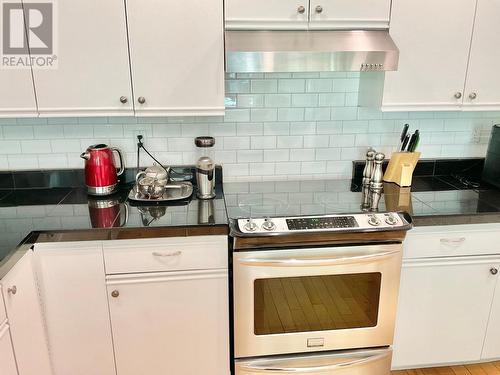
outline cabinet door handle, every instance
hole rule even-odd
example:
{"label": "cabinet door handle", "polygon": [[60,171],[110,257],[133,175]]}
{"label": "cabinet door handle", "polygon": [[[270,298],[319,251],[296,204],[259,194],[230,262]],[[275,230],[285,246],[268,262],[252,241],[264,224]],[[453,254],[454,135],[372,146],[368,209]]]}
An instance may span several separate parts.
{"label": "cabinet door handle", "polygon": [[471,100],[475,100],[477,97],[477,93],[473,92],[471,93],[470,93],[469,97]]}
{"label": "cabinet door handle", "polygon": [[138,101],[140,104],[144,104],[146,101],[145,97],[142,97],[142,96],[138,98]]}
{"label": "cabinet door handle", "polygon": [[456,99],[460,99],[462,97],[462,93],[460,92],[456,92],[454,95],[454,96]]}
{"label": "cabinet door handle", "polygon": [[498,273],[498,269],[496,268],[492,268],[491,267],[490,272],[492,275],[497,275]]}
{"label": "cabinet door handle", "polygon": [[323,7],[321,5],[317,5],[315,9],[316,13],[321,14],[323,11]]}
{"label": "cabinet door handle", "polygon": [[444,238],[440,239],[441,244],[452,245],[458,245],[464,242],[465,242],[466,238],[465,237],[462,237],[458,238]]}
{"label": "cabinet door handle", "polygon": [[7,292],[10,294],[15,295],[17,292],[17,285],[16,287],[15,285],[7,289]]}
{"label": "cabinet door handle", "polygon": [[154,251],[153,253],[152,251],[152,255],[158,257],[169,257],[180,256],[182,253],[182,251],[177,251],[170,253],[166,253],[158,252]]}
{"label": "cabinet door handle", "polygon": [[305,7],[301,5],[301,6],[298,7],[297,12],[300,14],[304,14],[306,9],[305,8]]}
{"label": "cabinet door handle", "polygon": [[128,102],[128,98],[126,96],[122,96],[120,97],[120,101],[122,104],[126,104]]}
{"label": "cabinet door handle", "polygon": [[119,292],[118,290],[114,290],[111,292],[111,296],[114,298],[120,297],[119,296]]}

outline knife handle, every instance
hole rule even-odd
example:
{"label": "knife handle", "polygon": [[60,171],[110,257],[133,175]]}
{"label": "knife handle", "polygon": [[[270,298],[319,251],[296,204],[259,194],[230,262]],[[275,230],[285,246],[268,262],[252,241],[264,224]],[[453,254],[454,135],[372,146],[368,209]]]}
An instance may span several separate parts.
{"label": "knife handle", "polygon": [[402,145],[400,151],[401,152],[405,152],[406,147],[408,144],[410,140],[410,136],[408,133],[405,137],[405,138],[402,143]]}

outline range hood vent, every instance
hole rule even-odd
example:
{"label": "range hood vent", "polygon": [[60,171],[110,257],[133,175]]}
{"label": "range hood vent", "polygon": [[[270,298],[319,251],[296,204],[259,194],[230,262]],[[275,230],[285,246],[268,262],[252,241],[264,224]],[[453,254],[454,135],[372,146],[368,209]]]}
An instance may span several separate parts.
{"label": "range hood vent", "polygon": [[399,55],[398,49],[387,31],[357,31],[226,31],[226,73],[280,72],[307,72],[330,71],[390,71],[397,70]]}

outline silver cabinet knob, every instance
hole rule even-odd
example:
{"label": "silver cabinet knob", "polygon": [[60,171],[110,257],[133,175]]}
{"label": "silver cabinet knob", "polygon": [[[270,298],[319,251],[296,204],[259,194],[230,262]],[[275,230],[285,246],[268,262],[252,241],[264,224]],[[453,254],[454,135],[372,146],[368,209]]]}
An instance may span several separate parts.
{"label": "silver cabinet knob", "polygon": [[300,14],[304,14],[306,9],[305,8],[305,7],[301,5],[301,6],[298,7],[297,12]]}
{"label": "silver cabinet knob", "polygon": [[114,298],[120,297],[119,296],[119,292],[118,290],[114,290],[111,292],[111,296]]}
{"label": "silver cabinet knob", "polygon": [[462,93],[460,92],[456,92],[454,95],[454,96],[456,99],[460,99],[462,97]]}
{"label": "silver cabinet knob", "polygon": [[7,292],[10,294],[15,295],[17,292],[17,288],[15,285],[7,289]]}
{"label": "silver cabinet knob", "polygon": [[121,96],[120,98],[120,102],[124,104],[128,102],[128,98],[125,96]]}
{"label": "silver cabinet knob", "polygon": [[491,267],[490,272],[492,275],[497,275],[498,273],[498,269],[496,268],[492,268]]}
{"label": "silver cabinet knob", "polygon": [[138,98],[138,101],[140,104],[144,104],[146,101],[145,97],[142,97],[142,96]]}
{"label": "silver cabinet knob", "polygon": [[471,93],[470,93],[469,97],[472,101],[473,100],[477,98],[477,93],[473,92]]}
{"label": "silver cabinet knob", "polygon": [[321,5],[318,5],[318,7],[317,5],[315,9],[316,13],[317,13],[319,14],[323,12],[323,9]]}

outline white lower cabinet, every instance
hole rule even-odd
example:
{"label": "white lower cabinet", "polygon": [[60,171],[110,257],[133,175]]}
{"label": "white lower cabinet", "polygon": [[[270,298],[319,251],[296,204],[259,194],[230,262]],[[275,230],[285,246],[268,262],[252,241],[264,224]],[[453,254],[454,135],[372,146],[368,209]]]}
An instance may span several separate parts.
{"label": "white lower cabinet", "polygon": [[18,375],[12,344],[10,336],[10,331],[7,323],[2,324],[0,321],[0,374],[5,375]]}
{"label": "white lower cabinet", "polygon": [[399,306],[394,344],[393,368],[403,368],[441,364],[477,361],[481,359],[482,348],[489,317],[492,298],[497,280],[490,270],[500,259],[488,257],[466,257],[454,259],[446,258],[415,260],[404,261],[402,273]]}
{"label": "white lower cabinet", "polygon": [[158,375],[170,374],[174,375],[229,375],[229,358],[228,339],[229,335],[228,304],[228,279],[227,269],[222,270],[199,270],[180,272],[168,272],[109,276],[107,284],[117,369],[117,375],[135,375],[139,374]]}
{"label": "white lower cabinet", "polygon": [[48,338],[55,375],[115,375],[115,370],[105,282],[105,274],[101,242],[68,242],[66,243],[43,243],[35,245],[36,260],[40,289],[46,319]]}
{"label": "white lower cabinet", "polygon": [[[490,315],[487,332],[484,344],[482,355],[482,360],[499,359],[500,357],[500,279],[498,279],[495,294],[492,305]],[[500,272],[500,262],[491,269],[492,272]]]}
{"label": "white lower cabinet", "polygon": [[51,375],[52,371],[49,356],[45,329],[34,272],[32,251],[28,251],[17,263],[0,282],[2,287],[15,356],[17,361],[19,375]]}

